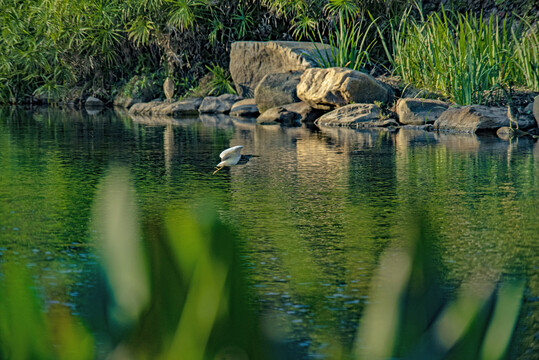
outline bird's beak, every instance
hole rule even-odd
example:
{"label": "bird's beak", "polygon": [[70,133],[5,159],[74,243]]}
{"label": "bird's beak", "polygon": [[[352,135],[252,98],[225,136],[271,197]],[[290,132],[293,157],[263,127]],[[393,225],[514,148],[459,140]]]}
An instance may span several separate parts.
{"label": "bird's beak", "polygon": [[223,168],[224,167],[217,167],[216,169],[218,170],[216,170],[211,174],[213,175],[217,173],[217,172]]}

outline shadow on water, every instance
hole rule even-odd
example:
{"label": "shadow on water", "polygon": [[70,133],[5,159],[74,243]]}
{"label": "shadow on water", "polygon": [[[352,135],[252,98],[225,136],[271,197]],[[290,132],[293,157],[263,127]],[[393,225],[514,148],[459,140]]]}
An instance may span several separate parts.
{"label": "shadow on water", "polygon": [[[1,211],[0,261],[20,263],[25,270],[7,271],[14,275],[30,270],[48,310],[44,316],[61,319],[87,340],[88,348],[103,352],[166,353],[176,341],[182,342],[179,330],[190,287],[214,282],[193,280],[186,264],[205,256],[181,257],[192,252],[171,234],[170,226],[184,233],[177,221],[196,232],[180,238],[208,238],[209,244],[221,238],[211,230],[228,228],[236,239],[235,252],[253,320],[240,320],[259,330],[252,333],[264,345],[295,358],[322,356],[339,359],[356,350],[358,322],[370,317],[370,304],[378,303],[371,290],[374,273],[383,273],[387,257],[415,237],[409,226],[420,218],[437,260],[442,306],[430,323],[447,322],[442,315],[461,303],[461,283],[479,283],[487,289],[480,297],[462,301],[473,306],[466,316],[474,323],[484,324],[479,340],[458,342],[465,333],[452,334],[452,347],[433,349],[441,354],[461,343],[472,343],[477,354],[494,322],[498,301],[512,302],[489,290],[500,279],[509,279],[498,286],[518,298],[520,285],[511,279],[527,278],[522,309],[509,358],[533,359],[537,293],[536,247],[538,195],[537,144],[523,139],[510,143],[495,138],[407,131],[362,131],[336,128],[314,129],[259,125],[227,117],[201,119],[131,118],[109,112],[92,116],[53,110],[9,113],[2,109],[0,127],[1,172]],[[84,300],[94,295],[94,302],[103,304],[102,309],[121,307],[110,278],[106,287],[100,286],[104,266],[90,222],[97,192],[111,181],[110,163],[127,170],[128,187],[135,213],[139,230],[148,276],[144,290],[135,290],[138,296],[127,296],[132,320],[109,309],[97,332]],[[225,169],[216,176],[210,175],[222,149],[244,144],[244,155],[258,155],[244,165]],[[216,324],[229,321],[237,310],[224,306],[213,317]],[[394,341],[395,356],[404,356],[412,345],[401,345],[402,339]],[[212,200],[216,209],[203,215],[191,211]],[[401,267],[388,273],[402,274],[402,284],[407,284],[406,260],[398,260]],[[404,320],[373,332],[405,330]],[[213,327],[208,324],[201,336],[212,342]],[[233,346],[229,350],[239,358],[255,349],[239,350]],[[208,346],[206,354],[218,354],[223,344]],[[53,343],[68,343],[60,329]],[[135,275],[134,289],[142,285],[144,275]],[[205,259],[221,258],[218,248]],[[503,328],[512,329],[510,315]],[[414,344],[418,336],[409,336],[406,341]],[[398,319],[417,316],[406,312]],[[93,330],[84,331],[83,321]],[[486,300],[490,310],[481,310]],[[386,301],[388,307],[402,307]]]}

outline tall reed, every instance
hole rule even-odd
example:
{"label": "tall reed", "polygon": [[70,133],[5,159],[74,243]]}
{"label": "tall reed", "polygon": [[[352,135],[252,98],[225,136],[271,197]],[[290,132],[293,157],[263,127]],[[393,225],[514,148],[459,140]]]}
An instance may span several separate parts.
{"label": "tall reed", "polygon": [[[482,15],[462,14],[444,10],[440,14],[434,13],[425,18],[419,5],[419,21],[411,15],[412,7],[406,11],[398,24],[390,23],[390,44],[382,38],[385,50],[394,72],[402,77],[405,82],[439,93],[455,102],[463,105],[484,103],[494,89],[512,84],[527,86],[532,89],[537,89],[537,50],[539,46],[538,37],[533,34],[523,38],[523,30],[510,30],[514,24],[512,20],[491,15],[487,20]],[[382,30],[378,28],[379,34],[382,35]]]}
{"label": "tall reed", "polygon": [[523,19],[521,19],[527,30],[521,31],[517,31],[513,29],[511,33],[512,39],[515,44],[515,51],[514,51],[516,63],[522,77],[519,81],[526,83],[528,87],[535,91],[539,91],[539,26],[532,27],[530,23]]}
{"label": "tall reed", "polygon": [[[328,40],[329,50],[319,49],[315,42],[315,50],[312,56],[319,66],[324,68],[335,67],[347,67],[354,70],[360,70],[371,64],[370,52],[375,44],[375,40],[370,40],[370,31],[372,24],[365,28],[362,21],[345,26],[334,24],[334,31],[329,33]],[[322,42],[322,35],[318,31],[318,37]]]}

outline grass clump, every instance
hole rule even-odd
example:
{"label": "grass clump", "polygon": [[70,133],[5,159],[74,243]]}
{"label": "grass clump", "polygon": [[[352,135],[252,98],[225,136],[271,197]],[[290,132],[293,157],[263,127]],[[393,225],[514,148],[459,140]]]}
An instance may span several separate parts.
{"label": "grass clump", "polygon": [[[528,23],[523,22],[517,27],[512,19],[502,18],[492,15],[487,20],[481,15],[455,13],[442,9],[441,14],[433,13],[425,18],[419,5],[419,21],[411,15],[412,7],[405,12],[399,23],[390,24],[390,38],[388,42],[383,39],[383,45],[394,72],[402,77],[405,82],[440,94],[461,105],[485,103],[491,97],[494,90],[508,87],[513,84],[527,87],[538,91],[537,52],[539,45],[537,31],[532,30]],[[380,36],[383,31],[378,27]]]}
{"label": "grass clump", "polygon": [[[335,67],[346,67],[355,70],[361,70],[366,68],[371,62],[369,52],[375,44],[375,40],[369,41],[369,32],[372,24],[365,29],[363,21],[354,23],[347,27],[340,25],[334,24],[334,31],[329,33],[328,40],[329,50],[325,50],[318,48],[315,43],[315,51],[312,56],[319,66],[324,68]],[[324,42],[322,36],[318,31],[318,37],[323,44]]]}

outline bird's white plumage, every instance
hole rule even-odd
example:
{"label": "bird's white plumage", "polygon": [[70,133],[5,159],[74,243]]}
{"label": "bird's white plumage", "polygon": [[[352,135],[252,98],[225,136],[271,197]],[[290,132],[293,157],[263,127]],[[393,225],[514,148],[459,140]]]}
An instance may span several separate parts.
{"label": "bird's white plumage", "polygon": [[222,161],[218,164],[217,163],[217,167],[229,166],[236,165],[239,161],[241,158],[241,151],[243,147],[242,145],[238,145],[227,149],[222,152],[221,151],[220,157]]}

